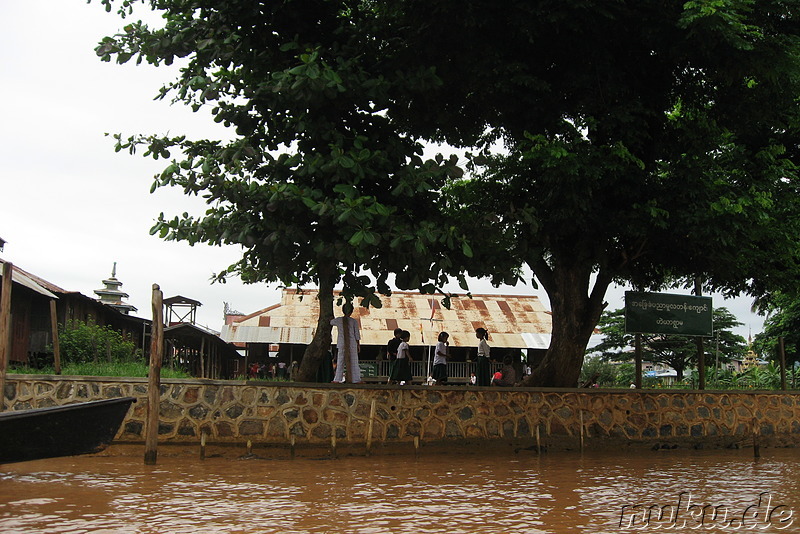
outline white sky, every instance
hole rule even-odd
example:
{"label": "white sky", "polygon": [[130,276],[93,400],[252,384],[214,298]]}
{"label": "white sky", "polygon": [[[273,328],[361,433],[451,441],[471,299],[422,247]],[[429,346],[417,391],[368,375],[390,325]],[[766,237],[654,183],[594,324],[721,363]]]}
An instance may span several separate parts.
{"label": "white sky", "polygon": [[[155,195],[148,193],[154,176],[166,166],[165,162],[113,152],[114,141],[104,133],[185,134],[192,138],[221,137],[220,130],[205,114],[153,99],[161,85],[173,78],[166,69],[100,62],[93,49],[103,36],[114,34],[125,24],[115,13],[106,13],[97,0],[88,5],[84,0],[0,0],[0,99],[3,111],[0,121],[0,236],[8,242],[0,257],[63,288],[92,297],[117,261],[117,276],[140,317],[150,317],[151,284],[159,283],[166,297],[182,295],[202,302],[197,322],[219,331],[223,323],[223,302],[246,314],[279,302],[280,289],[265,284],[245,285],[234,279],[223,285],[209,283],[210,276],[240,258],[238,248],[165,242],[148,233],[160,211],[171,216],[186,211],[199,215],[204,206],[198,199],[186,199],[179,190],[160,189]],[[714,306],[726,305],[745,325],[737,331],[744,336],[762,330],[762,319],[749,313],[750,299],[742,298],[724,302],[715,297]],[[549,302],[542,291],[532,291],[529,286],[493,288],[486,282],[475,281],[472,293],[497,293],[538,294],[549,309]],[[623,290],[615,287],[607,296],[612,310],[623,306]]]}

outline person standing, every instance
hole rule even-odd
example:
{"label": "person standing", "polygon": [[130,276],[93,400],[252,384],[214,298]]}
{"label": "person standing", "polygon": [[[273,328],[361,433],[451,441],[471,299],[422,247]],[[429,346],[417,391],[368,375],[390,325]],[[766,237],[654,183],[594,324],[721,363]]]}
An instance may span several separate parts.
{"label": "person standing", "polygon": [[398,347],[397,356],[390,380],[395,383],[399,383],[400,385],[411,384],[412,380],[410,348],[408,342],[410,339],[410,332],[403,330],[401,334],[401,342]]}
{"label": "person standing", "polygon": [[337,341],[337,361],[333,383],[339,383],[344,382],[345,362],[347,366],[347,372],[348,382],[353,383],[361,383],[361,376],[358,361],[358,354],[360,351],[360,332],[357,321],[351,317],[352,313],[354,309],[352,303],[348,302],[342,306],[343,316],[332,319],[329,324],[337,327],[338,334]]}
{"label": "person standing", "polygon": [[489,386],[491,382],[490,364],[489,363],[490,349],[488,342],[489,333],[486,329],[481,327],[476,329],[476,336],[479,340],[477,351],[476,370],[476,386]]}
{"label": "person standing", "polygon": [[449,356],[449,334],[446,332],[441,332],[438,336],[438,341],[435,350],[433,365],[432,377],[435,381],[435,385],[440,385],[447,384],[448,379],[447,366],[447,360]]}
{"label": "person standing", "polygon": [[399,328],[394,329],[394,337],[387,342],[387,357],[389,361],[389,378],[388,383],[393,383],[392,375],[394,374],[394,370],[396,366],[397,354],[399,346],[402,342],[401,335],[403,331],[400,327]]}

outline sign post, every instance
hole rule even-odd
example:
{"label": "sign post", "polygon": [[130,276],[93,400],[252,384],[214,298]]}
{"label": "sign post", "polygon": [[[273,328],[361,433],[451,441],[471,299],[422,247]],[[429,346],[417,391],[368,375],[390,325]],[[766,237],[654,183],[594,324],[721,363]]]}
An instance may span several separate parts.
{"label": "sign post", "polygon": [[[705,367],[702,337],[711,337],[713,333],[713,309],[711,297],[695,296],[661,293],[638,292],[628,291],[625,295],[625,332],[637,334],[637,356],[640,352],[640,334],[655,334],[696,336],[698,344],[698,364],[700,376],[699,390],[705,388]],[[640,387],[641,376],[637,376],[636,386]],[[641,374],[639,361],[637,363],[637,375]]]}

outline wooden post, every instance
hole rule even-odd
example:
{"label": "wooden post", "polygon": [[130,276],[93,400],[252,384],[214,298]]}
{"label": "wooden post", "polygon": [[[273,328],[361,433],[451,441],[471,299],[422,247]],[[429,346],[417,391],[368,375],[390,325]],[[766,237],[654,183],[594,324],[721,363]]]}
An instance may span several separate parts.
{"label": "wooden post", "polygon": [[5,386],[7,369],[11,351],[11,296],[13,281],[13,264],[9,262],[4,262],[2,272],[2,293],[0,296],[0,413],[5,409]]}
{"label": "wooden post", "polygon": [[61,367],[60,350],[60,345],[58,329],[56,300],[50,300],[50,314],[54,356],[54,369],[56,375],[60,375],[62,371]]}
{"label": "wooden post", "polygon": [[250,440],[247,441],[246,449],[247,453],[246,451],[247,456],[253,455],[252,454],[252,441]]}
{"label": "wooden post", "polygon": [[201,338],[200,359],[200,373],[201,377],[206,378],[205,353],[205,348],[206,342],[205,338]]}
{"label": "wooden post", "polygon": [[376,413],[376,399],[372,399],[371,404],[368,426],[367,438],[366,447],[368,456],[371,452],[372,441],[373,433],[374,421]]}
{"label": "wooden post", "polygon": [[786,369],[786,362],[784,346],[784,337],[780,335],[779,340],[779,354],[780,368],[781,386],[781,390],[787,390]]}
{"label": "wooden post", "polygon": [[635,333],[635,371],[634,383],[637,389],[642,389],[642,341],[640,333]]}
{"label": "wooden post", "polygon": [[541,455],[541,449],[540,430],[540,426],[538,423],[536,426],[535,433],[537,452],[537,454]]}
{"label": "wooden post", "polygon": [[157,283],[152,285],[152,314],[153,312],[150,351],[150,362],[148,386],[148,405],[147,409],[145,453],[144,459],[145,465],[155,465],[157,461],[157,449],[160,400],[160,376],[163,353],[163,295]]}
{"label": "wooden post", "polygon": [[757,422],[754,418],[752,424],[753,446],[754,458],[760,458],[760,447],[759,440],[760,430],[758,426]]}
{"label": "wooden post", "polygon": [[696,340],[697,348],[698,372],[699,382],[697,389],[704,390],[706,386],[706,371],[705,354],[703,338],[698,336]]}
{"label": "wooden post", "polygon": [[419,456],[420,444],[420,440],[419,436],[414,436],[415,458]]}
{"label": "wooden post", "polygon": [[583,412],[582,408],[579,412],[580,434],[580,452],[582,453],[584,450],[584,419]]}
{"label": "wooden post", "polygon": [[[698,336],[696,339],[697,351],[697,356],[698,374],[699,380],[698,389],[704,390],[706,386],[706,373],[705,354],[703,338]],[[698,275],[695,279],[695,296],[702,296],[702,284],[701,279]]]}
{"label": "wooden post", "polygon": [[296,436],[292,435],[290,439],[290,453],[291,459],[295,459],[296,453]]}
{"label": "wooden post", "polygon": [[204,460],[206,456],[206,433],[204,430],[201,434],[200,449],[200,460]]}
{"label": "wooden post", "polygon": [[334,430],[331,436],[331,454],[332,458],[336,459],[337,457],[337,452],[336,435],[335,430]]}

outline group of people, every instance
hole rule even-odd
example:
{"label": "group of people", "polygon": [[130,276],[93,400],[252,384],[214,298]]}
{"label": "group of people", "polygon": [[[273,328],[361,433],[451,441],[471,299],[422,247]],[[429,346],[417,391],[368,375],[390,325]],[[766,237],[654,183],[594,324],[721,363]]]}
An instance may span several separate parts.
{"label": "group of people", "polygon": [[[289,377],[287,366],[285,362],[281,361],[276,364],[272,363],[266,364],[259,362],[253,362],[248,370],[249,378],[254,379],[288,379]],[[295,361],[292,365],[296,365]]]}
{"label": "group of people", "polygon": [[[360,333],[357,321],[351,317],[354,308],[352,303],[347,303],[342,307],[343,315],[331,320],[330,324],[337,327],[338,332],[337,343],[337,357],[333,382],[340,383],[344,381],[345,361],[347,366],[347,376],[350,383],[362,383],[358,361],[358,354],[360,350]],[[476,367],[471,383],[478,386],[512,386],[523,377],[518,377],[513,365],[511,356],[505,356],[502,369],[492,375],[490,364],[489,332],[483,327],[474,330],[478,341]],[[386,345],[387,354],[391,363],[388,383],[402,385],[411,384],[413,376],[411,366],[412,360],[409,343],[410,332],[396,327],[393,338]],[[449,333],[441,332],[438,337],[433,360],[433,369],[431,375],[434,384],[441,385],[448,383],[447,361],[450,357],[449,344]]]}

